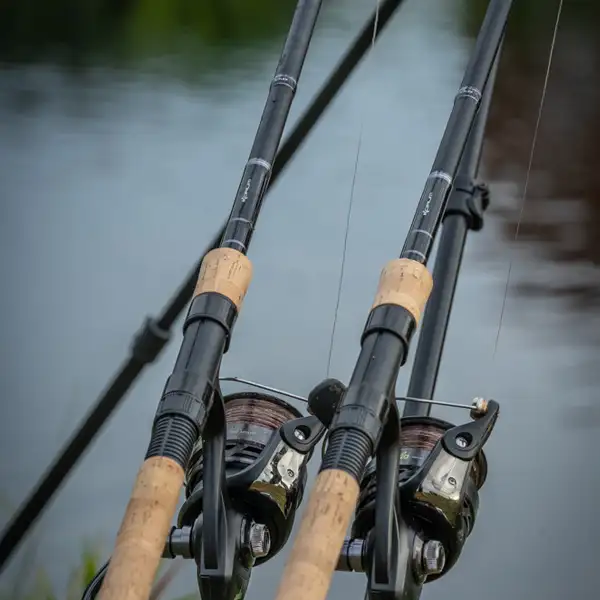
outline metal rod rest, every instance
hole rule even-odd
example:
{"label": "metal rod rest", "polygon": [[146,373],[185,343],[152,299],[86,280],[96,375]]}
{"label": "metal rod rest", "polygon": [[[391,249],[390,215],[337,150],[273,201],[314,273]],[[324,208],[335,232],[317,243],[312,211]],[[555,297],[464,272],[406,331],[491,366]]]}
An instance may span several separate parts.
{"label": "metal rod rest", "polygon": [[[305,397],[273,387],[239,377],[222,377],[218,380],[222,382],[233,382],[248,385],[260,389],[285,396],[305,403],[308,401]],[[408,402],[406,401],[421,403],[471,410],[478,407],[483,399],[476,397],[470,405],[465,404],[454,403],[430,399],[411,397],[397,397],[396,402]]]}

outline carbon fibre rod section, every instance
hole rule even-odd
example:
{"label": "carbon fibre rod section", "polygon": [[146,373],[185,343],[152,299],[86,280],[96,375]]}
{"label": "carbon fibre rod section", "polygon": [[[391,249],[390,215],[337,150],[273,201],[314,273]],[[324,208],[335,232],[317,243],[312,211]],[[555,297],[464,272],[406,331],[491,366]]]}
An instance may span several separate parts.
{"label": "carbon fibre rod section", "polygon": [[[0,572],[78,462],[103,426],[116,409],[144,368],[158,356],[169,340],[170,329],[191,300],[197,281],[201,260],[189,273],[156,319],[148,319],[139,335],[135,336],[131,354],[123,363],[82,422],[54,459],[29,495],[22,503],[0,537]],[[383,0],[376,11],[371,16],[280,147],[273,166],[268,192],[290,162],[305,140],[371,46],[375,21],[378,25],[374,35],[377,39],[404,0]],[[218,247],[225,231],[226,222],[207,246],[202,256]]]}
{"label": "carbon fibre rod section", "polygon": [[321,6],[321,0],[299,0],[288,35],[268,95],[255,139],[219,247],[208,253],[202,261],[193,299],[184,325],[184,337],[172,374],[167,380],[155,418],[149,448],[133,487],[131,498],[124,515],[107,572],[100,593],[100,600],[147,600],[161,557],[165,540],[175,513],[187,466],[194,446],[203,433],[215,402],[222,402],[218,389],[219,366],[229,346],[233,328],[252,277],[252,265],[246,255],[258,217],[271,172]]}
{"label": "carbon fibre rod section", "polygon": [[390,415],[397,419],[397,409],[392,401],[399,370],[406,360],[410,344],[432,289],[433,279],[426,266],[461,158],[480,105],[482,94],[499,50],[512,4],[511,0],[491,0],[478,36],[474,50],[457,95],[437,154],[416,211],[400,257],[387,264],[382,271],[377,292],[361,338],[361,350],[348,387],[331,423],[327,448],[276,595],[276,600],[325,600],[359,495],[360,485],[368,460],[375,455]]}

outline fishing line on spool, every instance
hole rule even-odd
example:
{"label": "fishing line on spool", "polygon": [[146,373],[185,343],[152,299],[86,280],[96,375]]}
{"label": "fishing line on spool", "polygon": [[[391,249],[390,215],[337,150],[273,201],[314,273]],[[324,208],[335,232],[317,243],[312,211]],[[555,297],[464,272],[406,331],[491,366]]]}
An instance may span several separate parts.
{"label": "fishing line on spool", "polygon": [[[354,197],[355,187],[361,150],[366,110],[366,104],[362,107],[356,155],[354,165],[346,219],[340,271],[334,315],[330,339],[328,354],[326,374],[326,378],[329,378],[337,323],[340,305],[344,279],[347,249]],[[365,59],[369,60],[374,50],[378,33],[380,4],[380,0],[375,0],[375,14],[371,44]]]}
{"label": "fishing line on spool", "polygon": [[[519,214],[513,241],[513,246],[517,242],[524,213],[530,179],[539,130],[545,102],[549,81],[554,53],[563,6],[565,0],[559,0],[559,4],[550,47],[548,61],[543,85],[540,100],[529,156],[523,191],[520,204]],[[514,254],[509,247],[509,262],[505,287],[492,358],[492,362],[495,360],[498,349],[502,326],[507,302],[513,263],[514,261]]]}

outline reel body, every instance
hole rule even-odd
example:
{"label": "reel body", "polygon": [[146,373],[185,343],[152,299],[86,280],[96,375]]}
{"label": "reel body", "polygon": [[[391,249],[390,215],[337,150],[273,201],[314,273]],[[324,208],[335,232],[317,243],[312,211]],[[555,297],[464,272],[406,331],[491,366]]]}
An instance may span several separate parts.
{"label": "reel body", "polygon": [[[303,417],[292,405],[267,393],[244,392],[216,398],[203,440],[197,444],[186,472],[186,498],[164,556],[184,556],[196,559],[200,592],[204,600],[242,600],[249,584],[252,567],[264,563],[279,552],[288,539],[303,495],[307,476],[307,464],[318,441],[322,438],[346,389],[339,380],[327,379],[315,387],[308,396],[309,416]],[[367,575],[369,600],[418,600],[422,584],[441,578],[456,562],[473,529],[479,506],[479,492],[487,477],[487,464],[483,449],[497,419],[500,405],[492,400],[476,399],[470,407],[473,421],[458,426],[432,417],[401,417],[393,401],[375,454],[364,473],[350,538],[345,541],[335,570],[363,572]],[[286,393],[262,385],[275,393]]]}
{"label": "reel body", "polygon": [[[270,543],[269,555],[255,559],[258,565],[276,554],[285,543],[291,530],[296,510],[302,499],[307,475],[306,468],[307,456],[296,451],[285,443],[279,433],[279,428],[286,423],[302,417],[301,413],[289,404],[273,396],[254,392],[243,392],[224,397],[226,420],[225,479],[232,507],[235,511],[246,516],[253,521],[267,526]],[[203,467],[203,441],[199,440],[194,450],[186,475],[186,500],[179,513],[179,526],[191,525],[201,514],[204,494]]]}
{"label": "reel body", "polygon": [[[485,481],[487,473],[487,462],[483,451],[478,452],[472,460],[466,461],[457,458],[444,451],[442,437],[454,428],[451,423],[430,417],[407,417],[400,420],[400,456],[398,472],[398,489],[400,496],[402,515],[410,515],[411,525],[423,540],[436,540],[442,543],[444,550],[444,565],[442,573],[428,573],[427,582],[438,578],[455,564],[466,540],[472,531],[479,507],[479,491]],[[367,467],[363,479],[352,532],[352,537],[365,539],[375,526],[376,495],[377,491],[376,461],[372,460]]]}
{"label": "reel body", "polygon": [[[369,462],[361,481],[360,492],[350,537],[344,543],[336,570],[366,572],[368,579],[368,596],[370,600],[413,600],[419,597],[422,584],[442,577],[457,561],[468,537],[473,529],[479,506],[479,492],[487,477],[487,463],[483,449],[499,415],[499,404],[492,400],[477,399],[471,406],[472,421],[459,426],[431,417],[412,417],[400,418],[396,404],[392,402],[375,457]],[[325,380],[309,394],[309,410],[328,425],[345,391],[343,384],[334,380]]]}
{"label": "reel body", "polygon": [[284,546],[291,532],[297,508],[301,504],[307,477],[307,465],[314,447],[325,432],[324,425],[314,416],[302,417],[301,413],[290,404],[272,395],[254,392],[242,392],[219,398],[213,410],[222,412],[220,423],[223,427],[215,427],[215,435],[206,434],[196,445],[186,472],[186,499],[179,512],[178,528],[191,530],[191,554],[199,565],[198,580],[202,598],[224,600],[244,597],[252,568],[269,560]]}

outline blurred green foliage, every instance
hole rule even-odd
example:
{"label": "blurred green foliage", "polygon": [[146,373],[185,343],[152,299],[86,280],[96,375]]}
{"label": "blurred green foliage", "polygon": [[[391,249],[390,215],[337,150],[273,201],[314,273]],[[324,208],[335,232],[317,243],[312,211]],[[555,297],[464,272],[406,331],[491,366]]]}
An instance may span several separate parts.
{"label": "blurred green foliage", "polygon": [[[98,551],[89,543],[84,546],[79,558],[78,565],[71,571],[67,585],[66,596],[56,593],[50,578],[44,568],[40,567],[35,559],[37,545],[34,537],[25,548],[25,553],[10,583],[4,579],[3,586],[0,590],[0,600],[80,600],[86,588],[102,566],[103,562]],[[158,574],[149,600],[167,600],[165,595],[178,572],[183,562],[165,560],[162,564]],[[9,514],[15,511],[15,507],[0,493],[0,512]],[[198,593],[191,593],[171,600],[201,600]]]}
{"label": "blurred green foliage", "polygon": [[[30,560],[25,560],[13,584],[0,590],[0,600],[60,600],[80,600],[86,587],[100,568],[102,563],[97,552],[87,546],[81,554],[78,566],[71,571],[66,596],[56,593],[50,580],[44,569],[36,568],[35,573],[31,573],[32,564]],[[166,593],[178,570],[176,563],[170,563],[168,567],[160,572],[149,600],[167,600]],[[191,593],[171,600],[200,600],[198,593]]]}
{"label": "blurred green foliage", "polygon": [[119,67],[134,66],[166,58],[170,66],[198,66],[224,60],[240,46],[268,47],[274,42],[279,43],[287,30],[295,5],[294,0],[147,0],[4,0],[0,5],[0,63],[52,62],[75,68],[97,63],[104,66]]}
{"label": "blurred green foliage", "polygon": [[[514,1],[512,5],[509,27],[507,31],[509,44],[524,46],[537,40],[538,34],[547,38],[556,20],[560,0],[527,0],[525,1]],[[581,0],[577,2],[564,2],[561,18],[561,24],[575,23],[582,28],[598,31],[600,23],[600,3],[596,0]],[[490,0],[463,0],[463,17],[462,22],[468,35],[476,36]]]}
{"label": "blurred green foliage", "polygon": [[[45,570],[37,566],[34,559],[30,556],[26,556],[22,562],[11,584],[6,583],[0,591],[0,600],[58,600],[61,596],[55,592],[52,583]],[[71,572],[67,589],[65,600],[80,600],[84,590],[94,576],[100,565],[97,555],[91,548],[85,548],[81,554],[78,566]]]}

